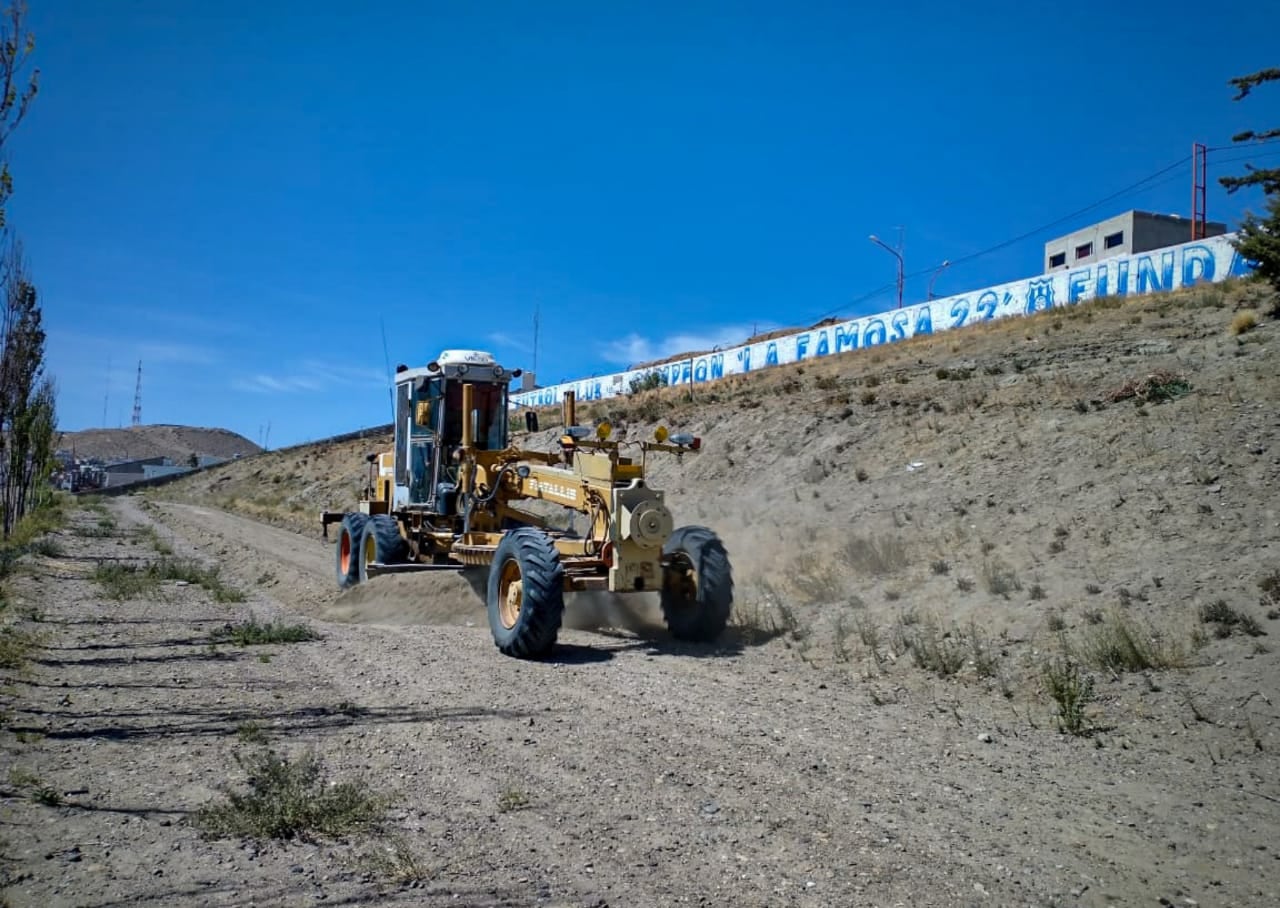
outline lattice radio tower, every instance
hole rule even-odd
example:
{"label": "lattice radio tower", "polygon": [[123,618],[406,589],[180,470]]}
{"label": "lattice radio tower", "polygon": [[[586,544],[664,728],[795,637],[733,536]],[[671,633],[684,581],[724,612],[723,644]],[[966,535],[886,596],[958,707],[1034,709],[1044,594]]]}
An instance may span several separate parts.
{"label": "lattice radio tower", "polygon": [[132,415],[132,426],[138,426],[141,424],[141,397],[142,375],[142,364],[140,359],[138,366],[134,401]]}

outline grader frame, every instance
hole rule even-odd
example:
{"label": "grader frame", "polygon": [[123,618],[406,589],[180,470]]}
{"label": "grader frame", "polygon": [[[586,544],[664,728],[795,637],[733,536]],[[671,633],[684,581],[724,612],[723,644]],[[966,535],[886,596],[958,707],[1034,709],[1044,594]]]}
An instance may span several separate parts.
{"label": "grader frame", "polygon": [[[509,655],[535,658],[551,649],[561,624],[565,594],[595,590],[618,594],[657,593],[668,628],[678,639],[712,640],[724,629],[732,603],[732,576],[723,542],[708,527],[676,527],[661,491],[649,487],[645,474],[650,453],[682,455],[701,450],[701,440],[691,435],[671,435],[660,426],[652,441],[615,441],[607,421],[593,428],[577,425],[576,398],[570,391],[563,397],[563,432],[548,451],[516,447],[509,443],[506,377],[510,376],[483,351],[446,351],[424,369],[398,368],[397,388],[407,405],[397,417],[393,451],[368,454],[369,479],[355,511],[321,513],[325,537],[332,522],[341,524],[335,544],[335,570],[340,588],[367,581],[381,573],[438,570],[488,571],[486,605],[496,646]],[[540,501],[574,514],[569,527],[560,527],[548,516],[519,506]],[[537,432],[536,412],[528,411],[527,430]],[[639,449],[640,461],[621,452],[632,445]],[[415,438],[423,448],[411,466]],[[586,516],[586,528],[576,531],[577,518]]]}

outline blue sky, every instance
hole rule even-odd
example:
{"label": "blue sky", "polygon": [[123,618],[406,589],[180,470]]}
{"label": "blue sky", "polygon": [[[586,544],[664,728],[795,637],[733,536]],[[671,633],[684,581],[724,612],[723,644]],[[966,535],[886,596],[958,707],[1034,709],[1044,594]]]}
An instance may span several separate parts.
{"label": "blue sky", "polygon": [[[444,347],[487,347],[510,365],[530,366],[534,308],[542,312],[537,374],[543,384],[615,370],[655,355],[740,340],[754,328],[807,324],[826,314],[858,315],[892,307],[893,291],[855,302],[894,279],[894,258],[866,238],[875,232],[892,243],[903,226],[908,272],[979,251],[1067,214],[1189,155],[1192,141],[1224,146],[1239,129],[1279,126],[1280,85],[1234,103],[1228,78],[1279,63],[1280,5],[1255,4],[1246,23],[1204,4],[1075,2],[1043,13],[1028,3],[656,3],[204,2],[200,0],[29,0],[42,92],[7,146],[16,189],[8,212],[41,292],[63,429],[130,424],[136,364],[143,360],[143,422],[223,426],[276,446],[387,421],[385,331],[390,363],[422,364]],[[942,273],[935,288],[941,296],[1039,272],[1044,240],[1130,207],[1189,214],[1189,164],[1150,186],[1034,238]],[[1241,168],[1210,159],[1209,216],[1233,226],[1260,194],[1221,192],[1215,177]],[[924,298],[928,274],[908,282],[907,301]]]}

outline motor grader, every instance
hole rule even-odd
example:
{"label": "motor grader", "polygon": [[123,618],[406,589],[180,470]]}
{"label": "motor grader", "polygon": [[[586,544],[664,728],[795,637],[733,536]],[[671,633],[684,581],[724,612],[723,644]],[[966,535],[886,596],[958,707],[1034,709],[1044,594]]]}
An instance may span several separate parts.
{"label": "motor grader", "polygon": [[[594,427],[577,425],[575,395],[566,391],[563,405],[564,429],[547,451],[512,446],[508,384],[521,370],[507,371],[487,351],[447,350],[422,368],[396,367],[393,450],[367,454],[368,481],[354,511],[322,511],[323,536],[333,522],[340,524],[334,544],[336,583],[344,589],[384,573],[440,570],[487,571],[485,594],[488,621],[496,647],[506,655],[534,660],[550,652],[561,627],[566,595],[578,592],[657,593],[666,625],[676,639],[705,642],[716,639],[726,627],[734,598],[731,568],[724,544],[710,528],[693,525],[676,528],[662,493],[646,482],[647,458],[652,454],[683,456],[701,450],[700,438],[657,428],[652,441],[618,441],[606,421]],[[529,435],[538,431],[536,411],[524,410],[524,428]],[[554,515],[572,513],[568,528],[557,527]],[[574,527],[585,516],[585,529]]]}

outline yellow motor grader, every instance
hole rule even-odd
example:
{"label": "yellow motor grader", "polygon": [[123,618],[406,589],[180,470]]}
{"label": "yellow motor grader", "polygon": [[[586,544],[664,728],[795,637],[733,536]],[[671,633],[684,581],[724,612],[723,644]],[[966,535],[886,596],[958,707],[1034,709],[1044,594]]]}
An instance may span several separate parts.
{"label": "yellow motor grader", "polygon": [[[329,524],[340,523],[335,544],[335,573],[340,589],[388,572],[487,569],[486,611],[494,642],[502,653],[519,658],[539,658],[549,652],[561,627],[566,593],[595,590],[616,593],[657,593],[666,625],[676,639],[705,642],[715,640],[725,628],[732,607],[733,585],[727,550],[712,529],[693,525],[676,528],[662,493],[645,482],[647,457],[654,452],[682,456],[700,450],[700,438],[658,428],[653,441],[618,442],[606,421],[593,428],[577,424],[574,394],[564,394],[564,430],[549,450],[521,450],[510,443],[508,386],[521,370],[507,371],[485,351],[447,350],[423,368],[396,367],[394,449],[368,454],[368,482],[355,510],[322,512],[322,533],[327,540]],[[553,527],[551,517],[526,509],[532,501],[548,502],[574,513],[568,529]],[[525,430],[538,432],[536,411],[524,410]],[[572,529],[579,515],[586,516],[584,531]],[[640,461],[622,450],[636,448]]]}

